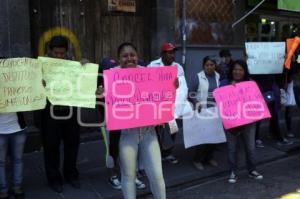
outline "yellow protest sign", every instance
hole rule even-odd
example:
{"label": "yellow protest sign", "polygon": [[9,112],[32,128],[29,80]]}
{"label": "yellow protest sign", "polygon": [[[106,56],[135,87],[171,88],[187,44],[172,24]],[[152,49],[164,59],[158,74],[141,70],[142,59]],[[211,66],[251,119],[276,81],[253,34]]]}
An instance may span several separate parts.
{"label": "yellow protest sign", "polygon": [[14,58],[10,59],[0,59],[0,112],[13,112],[28,111],[40,109],[44,108],[46,104],[45,90],[42,84],[42,70],[41,66],[36,59],[24,58]]}
{"label": "yellow protest sign", "polygon": [[94,108],[96,103],[96,98],[95,93],[97,88],[98,66],[97,64],[93,64],[89,63],[82,66],[80,62],[46,57],[37,57],[42,66],[43,72],[43,78],[46,82],[46,95],[50,102],[54,105],[61,105],[81,107]]}

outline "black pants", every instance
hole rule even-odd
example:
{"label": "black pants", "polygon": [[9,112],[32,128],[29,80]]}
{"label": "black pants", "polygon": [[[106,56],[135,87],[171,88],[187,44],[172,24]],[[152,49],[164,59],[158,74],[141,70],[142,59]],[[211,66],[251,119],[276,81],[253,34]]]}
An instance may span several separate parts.
{"label": "black pants", "polygon": [[[44,148],[44,153],[45,169],[47,178],[49,183],[63,183],[63,177],[67,180],[74,180],[78,179],[79,174],[76,165],[79,147],[80,139],[80,127],[77,122],[77,116],[76,111],[73,111],[73,114],[71,118],[62,120],[53,119],[48,112],[50,110],[45,110],[43,114],[42,136],[42,140]],[[61,141],[63,144],[64,159],[63,161],[63,176],[61,174],[60,169],[60,153]]]}
{"label": "black pants", "polygon": [[113,130],[115,131],[110,131],[109,134],[109,152],[110,156],[112,156],[114,160],[115,165],[118,160],[119,154],[119,142],[121,134],[121,131],[119,130]]}
{"label": "black pants", "polygon": [[286,106],[285,109],[285,121],[288,132],[292,131],[291,130],[292,121],[291,112],[292,107],[290,106]]}
{"label": "black pants", "polygon": [[206,163],[211,160],[212,160],[214,156],[214,152],[216,151],[217,145],[218,144],[201,144],[203,145],[196,146],[195,149],[195,153],[193,161],[196,162]]}
{"label": "black pants", "polygon": [[[273,137],[277,140],[279,141],[283,141],[284,137],[284,136],[281,130],[280,131],[279,120],[279,115],[278,111],[277,111],[275,106],[275,102],[272,102],[267,104],[270,112],[271,116],[269,123],[269,132],[272,133]],[[256,126],[255,139],[256,140],[260,139],[260,135],[259,133],[260,129],[261,121],[257,121],[259,122],[256,122]]]}

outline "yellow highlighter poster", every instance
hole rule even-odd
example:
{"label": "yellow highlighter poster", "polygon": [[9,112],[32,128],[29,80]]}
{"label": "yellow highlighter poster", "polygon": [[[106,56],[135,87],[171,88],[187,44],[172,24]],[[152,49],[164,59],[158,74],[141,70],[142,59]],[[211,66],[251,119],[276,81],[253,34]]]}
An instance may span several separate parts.
{"label": "yellow highlighter poster", "polygon": [[46,83],[46,94],[49,101],[54,105],[61,105],[70,106],[91,108],[95,108],[96,100],[95,92],[97,88],[98,66],[97,64],[93,64],[89,63],[82,66],[80,62],[46,57],[39,57],[38,60],[41,63],[43,72],[43,78]]}
{"label": "yellow highlighter poster", "polygon": [[45,90],[42,84],[42,70],[41,66],[36,59],[24,58],[12,58],[10,59],[0,59],[0,112],[13,112],[30,111],[35,110],[42,109],[46,106],[46,101]]}

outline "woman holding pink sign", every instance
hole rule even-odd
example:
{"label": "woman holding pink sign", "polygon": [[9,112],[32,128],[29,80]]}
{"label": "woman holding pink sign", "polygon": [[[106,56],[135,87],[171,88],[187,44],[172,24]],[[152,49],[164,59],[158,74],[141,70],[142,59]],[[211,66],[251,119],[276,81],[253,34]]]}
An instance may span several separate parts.
{"label": "woman holding pink sign", "polygon": [[[145,170],[150,182],[150,187],[153,195],[155,199],[165,199],[166,197],[165,182],[163,176],[162,170],[161,155],[156,133],[154,127],[155,126],[148,126],[144,127],[133,128],[121,130],[121,135],[119,145],[119,153],[121,172],[121,179],[123,195],[125,199],[132,199],[136,198],[136,187],[135,183],[136,175],[137,162],[138,156],[141,158],[142,162],[145,167]],[[120,68],[135,68],[142,67],[138,65],[138,60],[137,49],[133,44],[129,43],[124,43],[119,46],[118,50],[118,54],[119,58]]]}
{"label": "woman holding pink sign", "polygon": [[[245,125],[229,129],[227,133],[226,133],[228,149],[228,159],[230,167],[230,175],[228,181],[230,183],[236,183],[237,179],[237,162],[238,152],[237,145],[240,138],[242,139],[246,154],[246,164],[248,172],[248,176],[254,179],[259,180],[263,179],[263,176],[256,171],[255,160],[255,123]],[[229,69],[228,79],[226,79],[221,82],[221,86],[229,85],[233,85],[241,82],[250,80],[249,75],[248,67],[246,62],[242,60],[237,60]]]}

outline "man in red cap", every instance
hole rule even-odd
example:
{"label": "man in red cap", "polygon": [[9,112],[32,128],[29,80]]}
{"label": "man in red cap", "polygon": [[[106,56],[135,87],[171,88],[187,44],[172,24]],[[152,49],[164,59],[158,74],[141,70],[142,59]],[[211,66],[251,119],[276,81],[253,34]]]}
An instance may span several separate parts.
{"label": "man in red cap", "polygon": [[158,59],[153,61],[148,65],[152,67],[163,66],[176,66],[178,70],[178,72],[177,76],[184,76],[184,72],[183,68],[179,63],[175,62],[175,51],[177,50],[175,46],[171,43],[164,43],[161,47],[161,58]]}
{"label": "man in red cap", "polygon": [[[174,120],[166,124],[157,126],[156,130],[157,130],[159,142],[160,144],[162,155],[162,160],[167,161],[173,164],[177,164],[178,160],[172,153],[173,148],[175,143],[176,133],[171,135],[171,131],[176,128],[178,132],[178,127],[176,121]],[[148,66],[149,67],[177,66],[177,75],[179,87],[179,88],[176,89],[179,90],[181,85],[182,86],[186,86],[183,67],[179,64],[180,63],[175,62],[175,55],[176,47],[171,43],[165,43],[160,47],[161,53],[161,57],[158,59],[151,62]]]}

